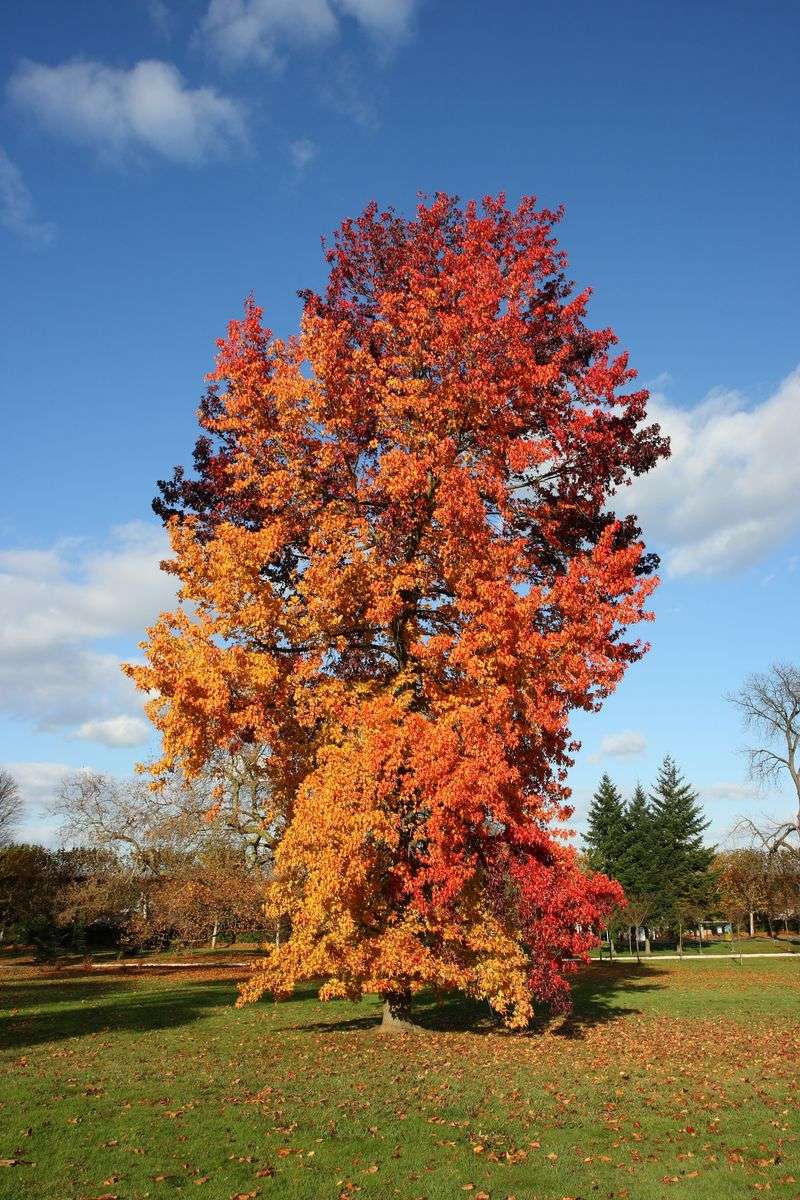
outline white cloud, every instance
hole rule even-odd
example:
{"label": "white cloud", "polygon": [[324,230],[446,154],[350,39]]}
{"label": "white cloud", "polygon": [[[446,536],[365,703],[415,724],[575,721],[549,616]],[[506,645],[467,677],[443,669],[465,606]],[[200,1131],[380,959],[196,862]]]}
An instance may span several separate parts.
{"label": "white cloud", "polygon": [[800,527],[800,456],[795,435],[800,417],[800,368],[796,369],[763,403],[749,407],[737,392],[716,392],[694,409],[681,409],[660,395],[652,397],[648,413],[671,439],[673,455],[648,475],[636,480],[630,490],[619,497],[620,504],[639,515],[647,542],[656,549],[664,548],[667,572],[674,576],[722,574],[755,564]]}
{"label": "white cloud", "polygon": [[109,718],[86,721],[77,729],[76,737],[100,743],[112,747],[130,747],[143,744],[152,732],[152,726],[142,718],[124,714]]}
{"label": "white cloud", "polygon": [[418,0],[337,0],[338,6],[344,14],[353,18],[369,33],[380,40],[395,41],[408,35]]}
{"label": "white cloud", "polygon": [[213,50],[229,65],[250,61],[265,65],[280,65],[279,46],[284,44],[305,46],[323,43],[337,34],[337,20],[327,0],[211,0],[200,29],[200,34],[208,39]]}
{"label": "white cloud", "polygon": [[10,98],[21,108],[29,112],[47,128],[68,139],[94,147],[106,159],[118,161],[143,152],[154,153],[175,162],[197,164],[223,156],[246,141],[245,122],[240,105],[209,87],[190,88],[174,65],[156,60],[143,60],[128,70],[110,67],[98,62],[77,60],[54,67],[27,61],[20,66],[7,85]]}
{"label": "white cloud", "polygon": [[333,110],[350,119],[363,128],[370,130],[376,129],[379,123],[377,109],[373,95],[364,88],[363,75],[354,59],[343,53],[328,71],[326,78],[321,81],[320,89],[322,98]]}
{"label": "white cloud", "polygon": [[589,758],[589,762],[598,762],[607,757],[614,757],[618,758],[633,757],[641,754],[645,751],[647,743],[645,738],[641,733],[634,731],[623,731],[618,733],[608,735],[602,738],[598,752]]}
{"label": "white cloud", "polygon": [[317,156],[318,149],[315,143],[311,140],[307,138],[300,138],[290,143],[289,150],[290,157],[294,168],[298,175],[303,173],[305,170]]}
{"label": "white cloud", "polygon": [[0,146],[0,224],[16,235],[35,243],[45,245],[52,241],[55,234],[55,227],[52,223],[40,221],[36,216],[33,200],[19,169]]}
{"label": "white cloud", "polygon": [[160,611],[175,604],[175,580],[158,569],[167,549],[162,529],[136,522],[112,530],[110,545],[97,549],[75,541],[59,544],[47,550],[11,549],[0,553],[0,714],[28,721],[41,729],[72,729],[79,736],[107,744],[132,745],[133,732],[142,725],[140,700],[131,682],[120,673],[120,651],[118,640],[138,641]]}
{"label": "white cloud", "polygon": [[704,786],[698,789],[706,799],[738,803],[750,803],[763,800],[764,793],[752,783],[730,782],[721,782]]}
{"label": "white cloud", "polygon": [[283,47],[308,48],[329,42],[339,34],[343,17],[352,19],[383,47],[387,48],[408,34],[418,0],[211,0],[200,27],[199,36],[210,44],[211,49],[229,65],[251,62],[269,66],[281,66]]}

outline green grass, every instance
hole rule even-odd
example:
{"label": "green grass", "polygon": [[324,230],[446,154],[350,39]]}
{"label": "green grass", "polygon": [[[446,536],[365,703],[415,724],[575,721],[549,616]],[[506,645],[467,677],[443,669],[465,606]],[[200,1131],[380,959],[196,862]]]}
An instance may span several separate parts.
{"label": "green grass", "polygon": [[11,971],[3,974],[0,1049],[0,1158],[17,1164],[0,1168],[0,1198],[51,1200],[167,1198],[179,1193],[214,1200],[240,1195],[291,1200],[477,1199],[558,1200],[562,1198],[743,1197],[768,1189],[777,1196],[800,1197],[800,963],[781,959],[722,963],[702,972],[677,963],[593,965],[579,976],[573,1017],[517,1036],[496,1030],[481,1007],[456,1000],[418,999],[416,1015],[427,1031],[402,1036],[376,1034],[377,1002],[320,1004],[308,990],[289,1002],[234,1009],[235,983],[209,966],[187,975]]}
{"label": "green grass", "polygon": [[[800,935],[790,935],[773,938],[756,935],[752,938],[745,936],[736,939],[732,942],[726,938],[714,939],[703,943],[702,951],[698,948],[698,943],[690,940],[684,941],[684,956],[694,958],[719,956],[726,957],[751,954],[800,953]],[[658,947],[653,950],[650,956],[645,955],[644,950],[640,951],[642,958],[656,958],[666,955],[673,956],[678,953],[677,948],[664,948]],[[617,946],[615,953],[625,957],[630,956],[625,942]],[[608,959],[608,951],[604,944],[603,957]],[[598,958],[601,951],[595,950],[592,957]]]}

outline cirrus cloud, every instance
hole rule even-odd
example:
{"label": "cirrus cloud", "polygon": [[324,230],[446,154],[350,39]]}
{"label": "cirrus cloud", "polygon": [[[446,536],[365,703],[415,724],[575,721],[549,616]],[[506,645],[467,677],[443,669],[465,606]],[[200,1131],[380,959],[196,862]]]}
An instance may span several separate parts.
{"label": "cirrus cloud", "polygon": [[330,42],[340,34],[342,18],[350,18],[385,50],[408,35],[418,0],[211,0],[196,36],[229,66],[248,62],[275,67],[282,65],[283,48],[309,48]]}
{"label": "cirrus cloud", "polygon": [[49,244],[55,235],[55,226],[49,222],[44,222],[38,219],[32,197],[19,168],[0,146],[0,224],[14,234],[31,242],[43,245]]}

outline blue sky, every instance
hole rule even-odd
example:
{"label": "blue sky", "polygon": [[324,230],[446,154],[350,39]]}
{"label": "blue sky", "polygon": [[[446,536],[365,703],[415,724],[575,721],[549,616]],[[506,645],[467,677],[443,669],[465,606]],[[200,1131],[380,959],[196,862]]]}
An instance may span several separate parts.
{"label": "blue sky", "polygon": [[290,332],[299,311],[296,290],[324,280],[320,238],[372,198],[408,211],[420,191],[535,193],[545,205],[567,205],[561,234],[576,282],[593,285],[592,322],[613,325],[654,394],[652,408],[673,438],[674,458],[629,497],[664,565],[648,659],[634,667],[602,714],[575,721],[583,746],[572,774],[579,814],[603,769],[628,790],[638,778],[649,783],[663,754],[672,752],[703,796],[719,838],[740,812],[783,812],[789,793],[759,796],[748,782],[737,718],[721,696],[774,659],[800,660],[796,600],[800,578],[800,342],[797,337],[800,86],[797,69],[800,7],[790,3],[513,2],[490,5],[464,0],[105,0],[28,0],[6,16],[0,59],[0,246],[2,250],[3,495],[0,516],[0,759],[17,773],[29,802],[27,833],[48,836],[41,807],[65,768],[85,765],[123,773],[152,749],[136,699],[117,671],[152,616],[171,600],[169,581],[159,575],[160,533],[148,510],[156,479],[190,456],[196,406],[217,336],[253,290],[275,330]]}

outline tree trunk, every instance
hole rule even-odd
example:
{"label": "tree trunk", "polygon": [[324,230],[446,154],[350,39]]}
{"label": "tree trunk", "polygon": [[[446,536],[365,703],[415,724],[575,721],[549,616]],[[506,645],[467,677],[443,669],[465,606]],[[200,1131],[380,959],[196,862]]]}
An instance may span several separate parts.
{"label": "tree trunk", "polygon": [[217,919],[215,919],[212,932],[211,943],[211,948],[214,949],[216,948],[218,935],[219,931],[219,924]]}
{"label": "tree trunk", "polygon": [[683,927],[682,922],[679,922],[678,929],[678,952],[680,957],[683,958]]}
{"label": "tree trunk", "polygon": [[755,935],[754,922],[754,912],[750,909],[749,916],[749,935],[752,939]]}
{"label": "tree trunk", "polygon": [[629,925],[628,930],[628,941],[629,955],[632,955],[633,951],[631,927]]}
{"label": "tree trunk", "polygon": [[644,935],[645,953],[649,956],[652,952],[651,947],[651,943],[650,934],[649,930],[645,929],[644,931]]}
{"label": "tree trunk", "polygon": [[418,1031],[419,1027],[410,1020],[411,1004],[411,993],[409,989],[395,992],[380,994],[383,1001],[382,1021],[379,1030],[386,1032],[401,1032]]}

